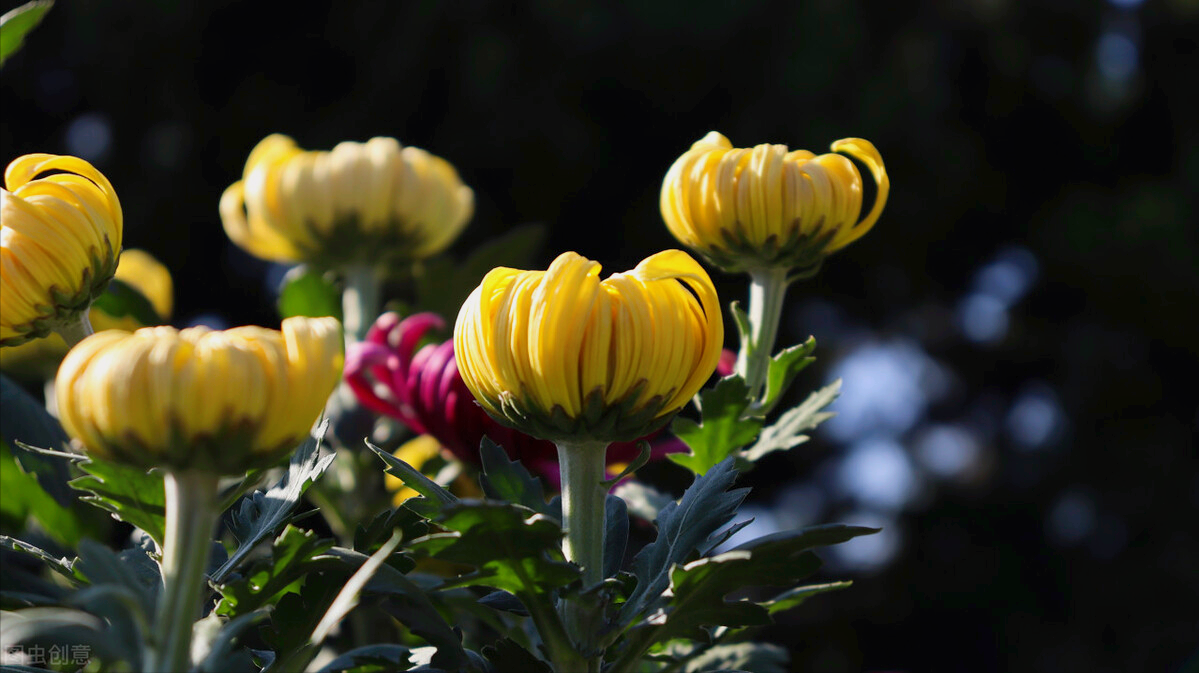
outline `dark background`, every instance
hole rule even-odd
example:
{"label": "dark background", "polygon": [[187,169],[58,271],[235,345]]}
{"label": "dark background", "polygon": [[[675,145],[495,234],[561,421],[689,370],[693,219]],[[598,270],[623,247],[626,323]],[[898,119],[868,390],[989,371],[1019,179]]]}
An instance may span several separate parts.
{"label": "dark background", "polygon": [[[794,671],[1176,671],[1199,666],[1199,472],[1196,459],[1199,279],[1198,1],[980,1],[910,3],[822,2],[438,3],[107,3],[61,1],[0,73],[0,160],[35,151],[76,154],[92,160],[115,184],[126,213],[126,247],[145,248],[168,265],[176,282],[176,324],[278,324],[271,290],[281,271],[232,248],[221,229],[216,203],[258,139],[279,130],[311,149],[387,134],[450,159],[477,195],[476,217],[451,252],[458,255],[523,222],[544,222],[551,231],[539,264],[570,248],[621,271],[673,243],[656,209],[661,178],[675,158],[709,130],[721,130],[739,147],[772,141],[822,152],[837,137],[864,136],[879,147],[894,185],[886,210],[873,232],[829,260],[819,277],[791,288],[782,338],[788,344],[815,333],[821,358],[799,381],[807,389],[842,376],[841,415],[790,454],[773,456],[748,477],[757,531],[821,522],[880,523],[887,529],[827,555],[826,576],[856,580],[851,590],[813,600],[765,635],[792,648]],[[714,272],[725,300],[744,297],[745,279]]]}

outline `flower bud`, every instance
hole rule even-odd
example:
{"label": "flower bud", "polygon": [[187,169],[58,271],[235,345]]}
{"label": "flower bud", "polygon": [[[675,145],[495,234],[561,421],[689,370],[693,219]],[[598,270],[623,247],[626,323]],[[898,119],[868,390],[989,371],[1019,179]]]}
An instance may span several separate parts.
{"label": "flower bud", "polygon": [[[347,353],[345,379],[361,403],[369,409],[399,420],[421,437],[406,444],[407,454],[395,454],[416,467],[414,460],[431,451],[430,444],[447,449],[459,461],[476,465],[480,463],[480,443],[485,436],[502,447],[513,460],[518,460],[533,473],[545,477],[554,488],[560,487],[557,449],[552,442],[534,437],[496,422],[478,404],[459,373],[452,341],[420,345],[427,331],[445,327],[444,319],[433,313],[419,313],[402,319],[398,314],[390,312],[380,316],[368,333],[364,342],[352,345]],[[605,456],[609,465],[628,464],[640,454],[639,441],[612,443]],[[687,449],[676,437],[640,437],[651,442],[651,461]]]}
{"label": "flower bud", "polygon": [[0,190],[0,346],[11,346],[42,337],[63,326],[77,322],[80,315],[105,288],[115,272],[122,243],[123,219],[120,203],[110,182],[88,162],[69,156],[30,153],[15,160],[5,170],[5,187]]}
{"label": "flower bud", "polygon": [[143,328],[133,333],[113,329],[92,335],[73,348],[61,364],[56,380],[57,405],[64,428],[95,456],[145,468],[195,469],[218,474],[235,474],[271,464],[290,454],[308,433],[339,380],[343,363],[341,328],[335,318],[292,318],[283,321],[281,331],[249,326],[217,332],[201,326],[180,330],[169,327]]}
{"label": "flower bud", "polygon": [[726,271],[749,271],[773,267],[797,268],[800,274],[815,272],[825,257],[866,234],[880,216],[889,192],[889,179],[880,155],[869,141],[852,137],[834,142],[830,148],[861,161],[871,172],[878,188],[871,211],[860,220],[863,180],[855,164],[841,154],[816,155],[806,150],[789,151],[786,145],[761,144],[749,149],[735,148],[725,136],[712,131],[675,162],[664,179],[660,197],[661,213],[670,232],[684,244]]}
{"label": "flower bud", "polygon": [[[152,324],[159,324],[169,319],[173,308],[172,278],[164,265],[144,250],[126,249],[121,253],[115,277],[138,292],[147,299],[160,320]],[[62,337],[53,333],[45,338],[27,342],[17,346],[0,349],[0,370],[22,379],[44,379],[53,377],[58,364],[69,349]],[[133,330],[147,326],[131,315],[115,316],[105,311],[102,301],[94,304],[88,311],[89,320],[95,331],[114,329]]]}
{"label": "flower bud", "polygon": [[221,197],[220,212],[226,232],[232,241],[256,257],[285,263],[306,262],[333,269],[352,264],[383,265],[390,262],[428,257],[446,248],[464,228],[473,211],[473,193],[447,161],[416,147],[402,147],[394,138],[376,137],[365,143],[341,142],[331,151],[304,151],[288,136],[274,133],[260,142],[249,155],[242,179],[229,187]]}
{"label": "flower bud", "polygon": [[498,421],[539,438],[555,441],[624,441],[642,436],[661,426],[688,401],[709,378],[722,354],[723,326],[717,294],[706,272],[688,254],[673,249],[646,258],[634,270],[599,281],[600,265],[571,252],[561,254],[546,271],[524,271],[501,267],[490,271],[461,307],[454,333],[454,352],[461,377],[482,407]]}

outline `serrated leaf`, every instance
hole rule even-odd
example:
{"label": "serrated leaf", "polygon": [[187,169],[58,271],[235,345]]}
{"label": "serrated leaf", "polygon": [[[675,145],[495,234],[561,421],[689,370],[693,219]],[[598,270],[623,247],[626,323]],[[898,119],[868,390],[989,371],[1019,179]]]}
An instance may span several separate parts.
{"label": "serrated leaf", "polygon": [[403,505],[428,518],[433,518],[444,506],[458,502],[458,497],[424,475],[418,470],[407,463],[365,440],[367,447],[383,460],[387,466],[385,472],[398,478],[423,497],[410,499]]}
{"label": "serrated leaf", "polygon": [[395,644],[376,644],[356,648],[338,656],[319,669],[316,673],[348,673],[360,671],[398,671],[407,670],[409,666],[408,660],[411,652],[406,646]]}
{"label": "serrated leaf", "polygon": [[20,386],[6,376],[0,373],[0,438],[9,446],[13,456],[24,472],[35,477],[40,487],[62,507],[70,506],[76,499],[76,494],[66,485],[71,477],[67,459],[36,453],[19,448],[18,442],[47,449],[62,450],[69,445],[69,438],[59,422],[36,400]]}
{"label": "serrated leaf", "polygon": [[[428,594],[414,582],[390,565],[384,565],[364,588],[363,592],[384,597],[382,608],[399,621],[410,631],[436,647],[435,661],[448,670],[457,670],[466,658],[458,636],[437,610]],[[368,557],[358,552],[334,547],[326,553],[343,561],[350,569],[366,562]]]}
{"label": "serrated leaf", "polygon": [[13,9],[0,16],[0,66],[22,46],[25,38],[40,22],[53,5],[53,0],[34,0]]}
{"label": "serrated leaf", "polygon": [[380,549],[365,560],[344,585],[312,633],[309,642],[313,647],[322,644],[328,635],[358,603],[360,594],[367,583],[371,580],[390,554],[398,547],[402,537],[397,533],[393,533],[392,537]]}
{"label": "serrated leaf", "polygon": [[89,539],[84,539],[79,545],[79,557],[72,565],[72,569],[77,576],[94,586],[104,585],[121,587],[137,599],[141,614],[146,621],[154,612],[158,587],[146,583],[143,575],[139,575],[131,564],[127,563],[122,557],[105,546]]}
{"label": "serrated leaf", "polygon": [[658,641],[681,637],[702,641],[709,637],[703,626],[723,626],[732,628],[770,623],[769,612],[765,607],[748,601],[726,601],[725,596],[734,591],[755,586],[789,586],[814,573],[822,563],[810,550],[814,547],[840,543],[860,535],[875,533],[877,529],[855,526],[825,525],[771,535],[751,541],[728,552],[674,567],[670,575],[671,598],[666,608],[665,623],[657,627],[652,639]]}
{"label": "serrated leaf", "polygon": [[[312,531],[307,531],[288,525],[273,543],[269,557],[256,561],[244,575],[219,587],[222,598],[216,609],[218,614],[231,617],[247,614],[272,603],[279,594],[310,573],[338,568],[341,562],[332,556],[321,556],[333,547],[333,540],[319,537]],[[310,630],[304,633],[305,638]]]}
{"label": "serrated leaf", "polygon": [[522,647],[510,638],[503,638],[493,644],[482,648],[482,655],[494,666],[496,671],[519,671],[523,673],[554,673],[549,664]]}
{"label": "serrated leaf", "polygon": [[[14,452],[5,441],[0,440],[0,492],[3,496],[0,500],[0,518],[7,530],[25,530],[30,519],[37,522],[43,532],[62,545],[73,548],[86,534],[103,536],[108,527],[108,519],[94,509],[79,502],[76,496],[72,495],[72,502],[66,506],[61,505],[40,485],[35,475],[27,473],[18,462],[15,453],[34,454],[19,446]],[[60,487],[74,494],[64,480]]]}
{"label": "serrated leaf", "polygon": [[772,452],[790,449],[808,440],[808,436],[801,433],[816,427],[835,413],[822,411],[840,395],[841,379],[837,380],[809,395],[804,402],[782,414],[775,423],[763,430],[757,442],[739,454],[741,458],[751,462],[755,462]]}
{"label": "serrated leaf", "polygon": [[336,284],[324,273],[313,269],[305,265],[298,265],[287,271],[280,284],[277,305],[278,311],[283,318],[296,316],[315,317],[332,316],[342,320],[341,293]]}
{"label": "serrated leaf", "polygon": [[385,510],[377,514],[370,522],[356,526],[353,544],[353,548],[357,551],[369,554],[376,550],[389,539],[393,531],[399,530],[405,541],[424,536],[428,531],[426,520],[407,508],[400,507],[393,509]]}
{"label": "serrated leaf", "polygon": [[109,283],[106,290],[93,301],[93,307],[114,318],[120,318],[129,317],[141,324],[150,326],[161,324],[165,318],[158,315],[148,298],[133,286],[114,277]]}
{"label": "serrated leaf", "polygon": [[638,584],[622,608],[618,620],[622,624],[629,624],[657,601],[669,585],[671,567],[684,561],[705,541],[731,520],[750,489],[744,488],[729,490],[738,475],[732,458],[726,458],[705,473],[698,476],[679,501],[670,503],[660,511],[657,522],[658,537],[643,548],[633,560],[633,572]]}
{"label": "serrated leaf", "polygon": [[8,549],[28,557],[35,559],[51,570],[66,578],[74,585],[78,585],[79,581],[72,569],[72,561],[64,557],[57,557],[33,545],[6,535],[0,535],[0,548]]}
{"label": "serrated leaf", "polygon": [[150,472],[94,458],[90,458],[77,464],[86,474],[70,481],[69,486],[89,493],[83,500],[112,513],[114,517],[143,530],[162,548],[165,531],[165,492],[162,473]]}
{"label": "serrated leaf", "polygon": [[479,478],[481,487],[486,497],[491,499],[510,502],[525,506],[535,512],[548,513],[547,506],[541,481],[529,473],[519,460],[511,461],[504,449],[487,437],[482,438],[480,448],[480,456],[482,464],[482,471]]}
{"label": "serrated leaf", "polygon": [[733,452],[753,441],[761,428],[762,420],[755,418],[742,418],[750,403],[748,396],[749,390],[743,379],[738,374],[721,379],[714,387],[700,393],[701,423],[696,423],[688,418],[676,417],[671,428],[672,432],[692,450],[688,453],[677,453],[667,454],[669,459],[689,469],[697,475],[702,475]]}
{"label": "serrated leaf", "polygon": [[490,238],[487,242],[473,251],[465,260],[457,261],[443,255],[422,262],[422,270],[416,280],[416,304],[420,310],[432,311],[445,316],[455,315],[462,303],[487,272],[497,267],[527,268],[545,239],[547,228],[542,224],[526,224],[515,228],[499,236]]}
{"label": "serrated leaf", "polygon": [[579,569],[561,559],[562,530],[558,522],[541,514],[530,514],[528,509],[508,503],[480,500],[461,500],[444,507],[437,523],[450,532],[433,534],[411,542],[413,552],[428,554],[438,559],[474,566],[478,572],[449,581],[444,586],[484,586],[504,590],[522,597],[526,592],[533,591],[543,595],[578,578]]}
{"label": "serrated leaf", "polygon": [[781,351],[769,360],[764,395],[755,410],[760,415],[764,416],[774,407],[781,395],[787,391],[796,375],[816,359],[810,354],[815,350],[816,342],[813,337],[809,337],[804,343],[792,346]]}
{"label": "serrated leaf", "polygon": [[290,459],[287,472],[267,491],[258,490],[243,497],[227,517],[227,525],[239,542],[237,550],[210,576],[213,582],[218,583],[242,561],[259,542],[273,535],[291,520],[293,511],[298,505],[304,493],[313,482],[321,476],[333,461],[336,453],[321,454],[321,440],[328,427],[327,420],[297,449]]}

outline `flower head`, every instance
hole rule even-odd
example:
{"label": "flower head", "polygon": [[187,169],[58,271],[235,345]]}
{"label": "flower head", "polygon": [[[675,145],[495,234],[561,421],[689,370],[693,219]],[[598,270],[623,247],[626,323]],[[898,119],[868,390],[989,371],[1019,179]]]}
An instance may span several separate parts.
{"label": "flower head", "polygon": [[[443,447],[464,463],[478,464],[480,443],[484,435],[503,447],[512,459],[519,460],[530,470],[545,477],[556,487],[560,483],[556,447],[552,442],[536,438],[496,422],[477,404],[458,371],[452,341],[421,345],[428,331],[445,328],[444,320],[434,313],[420,313],[401,319],[398,314],[389,312],[379,317],[368,333],[365,341],[351,346],[347,353],[345,379],[364,406],[402,422],[421,437],[405,445],[407,452],[399,457],[414,465],[437,452],[429,447]],[[630,463],[639,454],[638,442],[618,442],[609,447],[606,455],[608,464]],[[686,448],[677,440],[669,438],[653,442],[650,455],[657,457]]]}
{"label": "flower head", "polygon": [[220,211],[226,232],[233,242],[255,256],[279,262],[309,262],[332,268],[348,264],[384,265],[394,260],[423,258],[440,252],[456,238],[473,213],[473,193],[447,161],[416,147],[402,147],[394,138],[376,137],[365,143],[341,142],[331,151],[304,151],[289,136],[274,134],[265,138],[251,151],[241,180],[228,187],[221,199]]}
{"label": "flower head", "polygon": [[89,163],[75,157],[46,154],[29,154],[12,161],[4,172],[5,187],[0,190],[0,346],[11,346],[42,337],[60,327],[78,320],[80,315],[105,288],[115,272],[122,243],[123,219],[120,203],[110,182]]}
{"label": "flower head", "polygon": [[813,272],[825,257],[866,234],[880,216],[889,192],[889,179],[880,155],[869,141],[852,137],[833,142],[831,149],[857,159],[869,168],[878,187],[871,211],[861,218],[863,180],[856,166],[845,156],[836,153],[817,156],[806,150],[789,151],[786,145],[761,144],[751,148],[735,148],[725,136],[711,131],[673,164],[664,179],[660,197],[661,213],[669,229],[677,239],[728,272],[779,266]]}
{"label": "flower head", "polygon": [[343,364],[341,327],[334,318],[290,318],[283,321],[281,331],[249,326],[217,332],[198,326],[180,331],[170,327],[144,328],[132,333],[115,329],[92,335],[73,348],[64,360],[56,378],[57,404],[64,427],[94,455],[140,467],[192,468],[220,474],[236,474],[252,468],[266,466],[289,454],[309,431],[339,379]]}
{"label": "flower head", "polygon": [[[90,323],[96,331],[115,329],[132,330],[161,323],[169,319],[173,308],[172,278],[167,268],[146,251],[126,248],[121,254],[115,278],[139,292],[149,303],[158,320],[145,324],[135,315],[111,315],[103,300],[94,303],[88,313]],[[20,376],[42,379],[53,375],[58,363],[69,349],[61,336],[53,333],[47,337],[12,347],[0,349],[0,370]]]}
{"label": "flower head", "polygon": [[561,254],[546,271],[524,271],[501,267],[490,271],[461,307],[454,333],[454,351],[461,376],[482,407],[495,419],[539,438],[551,440],[623,441],[639,437],[661,426],[690,399],[709,378],[721,356],[724,329],[717,294],[706,272],[688,254],[673,249],[646,258],[634,270],[599,281],[600,265],[571,252]]}

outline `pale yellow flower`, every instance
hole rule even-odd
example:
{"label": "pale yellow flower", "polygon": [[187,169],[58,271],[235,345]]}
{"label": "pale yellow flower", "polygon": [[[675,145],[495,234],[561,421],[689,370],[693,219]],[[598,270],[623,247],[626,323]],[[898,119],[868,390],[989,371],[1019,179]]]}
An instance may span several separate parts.
{"label": "pale yellow flower", "polygon": [[120,203],[110,182],[88,162],[67,155],[29,154],[12,161],[5,171],[5,187],[0,190],[0,346],[11,346],[48,335],[53,330],[78,321],[79,316],[104,289],[115,272],[122,243],[123,217]]}
{"label": "pale yellow flower", "polygon": [[489,272],[461,308],[455,328],[454,349],[460,375],[484,409],[497,420],[537,437],[554,441],[576,439],[619,441],[640,437],[662,425],[692,397],[712,374],[720,357],[723,341],[723,323],[717,294],[705,270],[683,251],[669,250],[644,259],[634,270],[599,281],[600,265],[571,252],[560,255],[546,271],[525,271],[500,267]]}
{"label": "pale yellow flower", "polygon": [[281,331],[249,326],[217,332],[198,326],[180,331],[170,327],[143,328],[132,333],[112,329],[88,337],[69,352],[56,377],[57,406],[65,429],[93,455],[145,468],[195,469],[220,474],[233,474],[268,465],[289,454],[305,438],[339,380],[344,360],[340,324],[333,318],[294,318],[284,319]]}
{"label": "pale yellow flower", "polygon": [[354,264],[380,265],[392,260],[425,258],[443,250],[457,237],[473,213],[473,191],[463,184],[452,164],[421,149],[401,146],[394,138],[376,137],[365,143],[341,142],[331,151],[304,151],[288,136],[273,133],[251,150],[242,179],[229,187],[221,198],[220,211],[226,232],[232,241],[256,257],[281,262],[310,262],[333,268]]}
{"label": "pale yellow flower", "polygon": [[[154,325],[168,320],[173,310],[173,285],[170,273],[164,265],[147,252],[135,249],[127,249],[121,252],[115,278],[137,291],[148,300],[159,319]],[[27,342],[17,346],[0,349],[0,370],[21,378],[42,379],[53,376],[59,362],[69,349],[60,335],[52,333],[47,337]],[[88,312],[90,322],[95,331],[118,329],[130,331],[147,326],[132,315],[112,316],[97,302]]]}
{"label": "pale yellow flower", "polygon": [[[697,142],[672,165],[663,182],[660,197],[660,210],[668,228],[678,240],[727,271],[748,271],[779,266],[808,271],[818,268],[824,257],[848,245],[869,231],[881,214],[889,192],[889,180],[880,154],[870,142],[856,137],[835,141],[830,149],[842,153],[817,155],[807,150],[789,151],[786,145],[761,144],[751,148],[735,148],[725,136],[713,131]],[[869,169],[878,187],[871,210],[862,218],[863,182],[857,167],[843,153],[860,161]]]}

